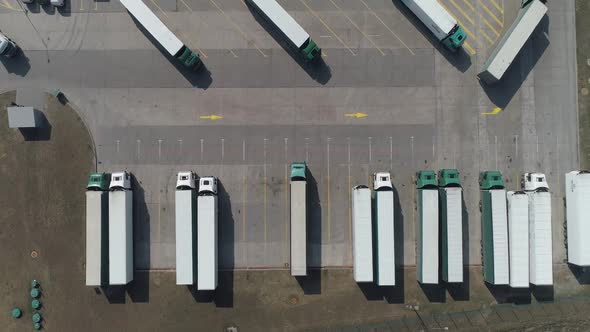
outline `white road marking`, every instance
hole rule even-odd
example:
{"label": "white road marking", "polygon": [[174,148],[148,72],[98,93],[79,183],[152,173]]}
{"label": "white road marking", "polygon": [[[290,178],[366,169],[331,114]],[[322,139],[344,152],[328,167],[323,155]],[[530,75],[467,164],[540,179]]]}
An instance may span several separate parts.
{"label": "white road marking", "polygon": [[221,160],[223,163],[224,159],[224,138],[221,138]]}
{"label": "white road marking", "polygon": [[161,160],[161,147],[162,139],[158,139],[158,159]]}
{"label": "white road marking", "polygon": [[202,162],[203,158],[203,151],[204,139],[200,139],[200,159]]}
{"label": "white road marking", "polygon": [[247,160],[246,159],[246,142],[247,141],[243,140],[242,145],[242,153],[243,161]]}
{"label": "white road marking", "polygon": [[182,153],[182,149],[183,139],[178,139],[179,145],[179,151],[180,155]]}
{"label": "white road marking", "polygon": [[369,162],[372,162],[372,137],[368,137],[369,143]]}
{"label": "white road marking", "polygon": [[120,140],[116,140],[116,147],[117,155],[119,154],[120,150]]}
{"label": "white road marking", "polygon": [[412,165],[414,168],[415,164],[415,160],[414,162],[415,157],[414,152],[414,136],[411,136],[410,139],[411,151]]}
{"label": "white road marking", "polygon": [[390,172],[393,168],[392,166],[393,160],[393,146],[392,137],[389,137],[390,147]]}
{"label": "white road marking", "polygon": [[309,138],[305,138],[306,141],[305,146],[306,159],[305,159],[307,164],[308,162],[309,164]]}
{"label": "white road marking", "polygon": [[137,142],[137,159],[141,158],[140,157],[140,146],[141,140],[138,139],[136,142]]}

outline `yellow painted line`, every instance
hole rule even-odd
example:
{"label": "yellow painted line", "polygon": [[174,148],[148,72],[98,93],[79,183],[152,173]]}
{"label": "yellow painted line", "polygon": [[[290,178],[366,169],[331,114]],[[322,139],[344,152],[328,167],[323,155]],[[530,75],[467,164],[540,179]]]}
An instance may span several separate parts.
{"label": "yellow painted line", "polygon": [[475,24],[472,18],[466,13],[465,12],[454,0],[450,0],[451,4],[469,21],[472,25],[476,25]]}
{"label": "yellow painted line", "polygon": [[8,8],[9,9],[14,9],[14,7],[6,0],[2,0],[4,5],[4,7]]}
{"label": "yellow painted line", "polygon": [[[183,38],[187,39],[193,42],[194,46],[194,47],[198,52],[200,54],[204,57],[202,58],[208,58],[208,56],[199,48],[197,43],[191,38],[187,36],[182,32],[180,32]],[[222,116],[213,115],[208,119],[215,120],[223,118]],[[203,117],[202,117],[200,118],[205,118]]]}
{"label": "yellow painted line", "polygon": [[247,34],[223,11],[215,1],[211,0],[210,1],[222,14],[226,19],[229,22],[235,27],[236,31],[238,31],[247,42],[251,42],[263,57],[267,57],[267,55],[258,47],[254,41],[249,39]]}
{"label": "yellow painted line", "polygon": [[382,19],[368,6],[364,0],[360,0],[364,5],[377,19],[383,26],[385,26],[388,31],[396,38],[400,41],[405,48],[407,48],[412,55],[416,55],[415,54],[405,43],[398,35],[394,33],[394,32],[388,25],[384,23]]}
{"label": "yellow painted line", "polygon": [[477,12],[473,5],[467,0],[463,0],[463,1],[467,7],[468,6],[473,12],[473,13],[477,13]]}
{"label": "yellow painted line", "polygon": [[488,34],[484,31],[482,29],[481,33],[489,42],[490,45],[494,43],[494,39],[493,41],[492,38],[488,36]]}
{"label": "yellow painted line", "polygon": [[163,11],[161,7],[158,6],[154,0],[150,0],[158,9],[161,12],[167,17],[169,16],[166,14],[167,13]]}
{"label": "yellow painted line", "polygon": [[335,33],[324,21],[316,12],[311,9],[307,3],[303,0],[299,0],[312,14],[314,16],[320,21],[329,32],[333,34],[344,47],[354,56],[356,56],[356,53]]}
{"label": "yellow painted line", "polygon": [[468,42],[464,42],[464,46],[468,51],[471,55],[477,54],[476,53],[476,52],[473,48]]}
{"label": "yellow painted line", "polygon": [[484,22],[488,27],[491,30],[497,35],[495,36],[500,36],[500,34],[487,20],[480,15],[480,16]]}
{"label": "yellow painted line", "polygon": [[495,8],[499,11],[500,11],[500,13],[504,14],[504,9],[494,0],[490,0],[490,1]]}
{"label": "yellow painted line", "polygon": [[346,14],[333,0],[329,0],[341,13],[366,39],[380,52],[382,56],[385,56],[385,54],[367,34],[363,32],[357,24],[347,15]]}
{"label": "yellow painted line", "polygon": [[460,19],[455,16],[443,3],[439,1],[439,2],[443,8],[445,8],[450,14],[452,16],[456,19],[458,24],[460,25],[470,38],[471,39],[478,43],[479,46],[482,46],[481,42],[479,40],[466,26]]}
{"label": "yellow painted line", "polygon": [[481,113],[483,115],[496,115],[501,112],[502,112],[503,109],[498,107],[494,108],[491,112],[487,112]]}
{"label": "yellow painted line", "polygon": [[483,8],[488,14],[490,16],[502,27],[503,26],[503,22],[500,21],[492,12],[486,5],[485,6],[481,0],[478,0],[478,1]]}
{"label": "yellow painted line", "polygon": [[84,5],[83,7],[85,0],[81,0],[80,3],[80,11],[83,11],[84,9]]}

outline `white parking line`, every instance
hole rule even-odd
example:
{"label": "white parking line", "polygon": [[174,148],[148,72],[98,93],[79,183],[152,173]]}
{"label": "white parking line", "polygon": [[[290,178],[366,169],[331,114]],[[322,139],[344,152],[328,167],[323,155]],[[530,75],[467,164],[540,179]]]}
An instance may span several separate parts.
{"label": "white parking line", "polygon": [[221,160],[223,164],[224,158],[224,138],[221,138]]}
{"label": "white parking line", "polygon": [[306,141],[305,146],[306,160],[305,158],[307,165],[309,162],[309,138],[305,138]]}
{"label": "white parking line", "polygon": [[369,163],[373,162],[372,161],[372,137],[368,137],[369,143]]}
{"label": "white parking line", "polygon": [[200,159],[202,162],[203,158],[203,151],[204,139],[200,139]]}
{"label": "white parking line", "polygon": [[116,147],[117,155],[119,155],[120,149],[120,140],[116,140]]}
{"label": "white parking line", "polygon": [[414,136],[412,136],[410,137],[411,153],[411,157],[412,167],[415,167],[414,152]]}
{"label": "white parking line", "polygon": [[244,162],[246,159],[246,142],[247,141],[243,140],[242,145],[242,158]]}
{"label": "white parking line", "polygon": [[393,168],[392,166],[393,160],[393,141],[391,136],[389,137],[390,149],[390,172]]}
{"label": "white parking line", "polygon": [[158,139],[158,160],[161,160],[161,149],[162,139]]}
{"label": "white parking line", "polygon": [[141,141],[139,139],[136,141],[137,145],[137,159],[141,158],[140,157],[140,145]]}

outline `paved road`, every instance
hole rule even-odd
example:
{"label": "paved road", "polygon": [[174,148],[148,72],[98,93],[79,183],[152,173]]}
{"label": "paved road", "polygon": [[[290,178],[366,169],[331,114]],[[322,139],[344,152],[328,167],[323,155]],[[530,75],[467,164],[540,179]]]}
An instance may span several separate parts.
{"label": "paved road", "polygon": [[[351,266],[350,248],[349,187],[366,182],[373,171],[391,170],[401,209],[396,222],[399,262],[414,265],[414,196],[412,176],[417,169],[457,167],[462,174],[467,212],[466,263],[480,264],[480,237],[477,178],[480,169],[501,169],[508,189],[518,189],[518,174],[526,169],[546,172],[554,194],[553,219],[554,262],[563,261],[563,173],[578,166],[575,72],[574,5],[549,3],[549,15],[498,88],[482,88],[475,77],[502,29],[506,29],[516,17],[516,3],[488,1],[443,2],[469,31],[469,47],[458,55],[447,54],[404,7],[388,1],[281,1],[324,49],[324,67],[310,68],[297,62],[258,19],[238,1],[150,1],[146,2],[190,47],[201,52],[210,75],[185,73],[148,39],[117,2],[86,3],[75,0],[67,13],[29,13],[30,24],[21,12],[2,7],[2,30],[22,44],[29,62],[7,63],[0,71],[2,87],[38,86],[62,88],[86,121],[98,146],[99,170],[113,171],[124,168],[133,172],[140,183],[136,207],[136,258],[138,268],[174,268],[174,177],[177,171],[192,169],[200,175],[217,175],[223,184],[221,226],[221,264],[225,267],[285,267],[288,246],[286,165],[295,160],[308,160],[315,183],[312,198],[315,206],[310,217],[310,262],[316,266]],[[496,115],[481,115],[499,106],[504,110]],[[200,117],[211,115],[224,117],[214,122]],[[368,116],[358,119],[347,115],[361,112]]]}

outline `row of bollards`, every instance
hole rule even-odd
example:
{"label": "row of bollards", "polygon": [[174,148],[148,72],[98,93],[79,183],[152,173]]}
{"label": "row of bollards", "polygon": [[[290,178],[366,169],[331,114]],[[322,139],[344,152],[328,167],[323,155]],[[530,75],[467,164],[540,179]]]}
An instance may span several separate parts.
{"label": "row of bollards", "polygon": [[[43,327],[41,323],[43,318],[38,310],[40,309],[42,304],[39,299],[41,295],[40,284],[37,280],[33,279],[31,283],[30,295],[32,299],[31,304],[32,310],[33,308],[33,313],[32,317],[33,325],[34,330],[39,330]],[[23,316],[23,312],[20,308],[16,307],[12,309],[11,314],[13,318],[18,319]]]}

